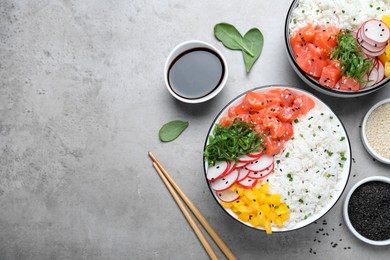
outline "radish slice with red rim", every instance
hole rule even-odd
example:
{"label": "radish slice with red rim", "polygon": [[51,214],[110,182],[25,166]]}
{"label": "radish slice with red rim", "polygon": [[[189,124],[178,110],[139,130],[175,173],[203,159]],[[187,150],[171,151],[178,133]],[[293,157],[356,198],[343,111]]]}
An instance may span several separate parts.
{"label": "radish slice with red rim", "polygon": [[239,174],[239,170],[237,169],[235,169],[232,171],[227,175],[214,181],[215,182],[210,182],[210,186],[213,190],[217,191],[221,191],[229,189],[237,180]]}
{"label": "radish slice with red rim", "polygon": [[257,159],[259,157],[252,157],[248,155],[244,155],[240,157],[239,156],[238,162],[248,162],[246,163],[253,161]]}
{"label": "radish slice with red rim", "polygon": [[265,177],[272,173],[272,172],[274,168],[274,163],[271,163],[273,164],[261,171],[255,172],[251,171],[248,175],[248,177],[256,179],[260,179]]}
{"label": "radish slice with red rim", "polygon": [[263,155],[263,151],[259,151],[261,152],[256,152],[247,154],[249,157],[258,158]]}
{"label": "radish slice with red rim", "polygon": [[379,75],[378,66],[375,65],[372,69],[368,76],[368,83],[367,81],[366,87],[370,87],[377,83]]}
{"label": "radish slice with red rim", "polygon": [[362,27],[362,35],[369,40],[375,44],[384,44],[389,40],[390,36],[390,31],[389,29],[384,22],[381,21],[376,19],[371,19],[363,24]]}
{"label": "radish slice with red rim", "polygon": [[239,170],[239,175],[237,181],[238,182],[246,178],[251,171],[245,167],[241,168]]}
{"label": "radish slice with red rim", "polygon": [[383,62],[380,60],[378,60],[378,69],[377,67],[378,72],[378,76],[377,83],[378,83],[383,80],[383,79],[385,76],[385,68]]}
{"label": "radish slice with red rim", "polygon": [[246,166],[249,162],[236,162],[234,165],[234,167],[235,169],[240,168],[242,168]]}
{"label": "radish slice with red rim", "polygon": [[239,182],[237,183],[241,186],[245,188],[252,188],[257,184],[258,180],[259,179],[255,179],[248,177],[246,177],[246,178],[242,180]]}
{"label": "radish slice with red rim", "polygon": [[268,167],[272,164],[274,159],[273,156],[264,155],[253,161],[251,162],[246,166],[249,170],[254,171],[261,171]]}
{"label": "radish slice with red rim", "polygon": [[206,176],[208,180],[212,181],[217,179],[225,174],[226,174],[229,169],[230,165],[230,162],[228,161],[219,161],[221,162],[217,162],[215,165],[208,168]]}
{"label": "radish slice with red rim", "polygon": [[222,201],[227,202],[231,202],[239,198],[239,196],[236,191],[232,191],[228,189],[229,190],[221,191],[216,191],[217,197]]}

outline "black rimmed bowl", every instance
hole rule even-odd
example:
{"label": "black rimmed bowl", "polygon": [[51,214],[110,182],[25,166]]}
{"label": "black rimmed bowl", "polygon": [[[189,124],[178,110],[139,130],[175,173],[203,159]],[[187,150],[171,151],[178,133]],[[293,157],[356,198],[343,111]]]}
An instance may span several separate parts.
{"label": "black rimmed bowl", "polygon": [[[285,24],[284,34],[286,47],[289,61],[294,70],[303,81],[308,85],[314,89],[320,92],[331,96],[345,98],[350,98],[362,96],[372,93],[382,88],[390,83],[390,76],[377,83],[369,87],[363,88],[357,91],[346,91],[333,88],[330,88],[320,85],[318,81],[314,78],[305,73],[298,65],[294,56],[292,48],[289,39],[291,35],[290,27],[290,23],[294,23],[295,15],[294,11],[298,8],[301,1],[299,0],[294,0],[289,9],[286,17]],[[332,16],[334,12],[344,13],[349,11],[347,10],[342,10],[334,9],[338,11],[332,11]],[[302,10],[308,12],[321,12],[321,10],[317,9],[315,10]],[[349,28],[342,28],[345,29],[351,29]]]}
{"label": "black rimmed bowl", "polygon": [[[336,167],[340,169],[334,191],[330,194],[326,204],[318,206],[319,207],[314,214],[298,219],[291,219],[293,223],[288,226],[282,227],[272,227],[273,232],[283,232],[295,230],[302,228],[314,222],[323,216],[337,203],[345,188],[349,178],[351,166],[351,148],[349,139],[346,131],[341,121],[333,111],[321,100],[312,94],[297,88],[286,85],[267,85],[248,90],[251,91],[262,93],[278,88],[287,89],[295,93],[300,95],[304,94],[312,98],[315,102],[315,109],[316,109],[326,112],[329,116],[339,128],[340,132],[344,137],[336,141],[346,141],[343,166],[337,165]],[[206,181],[213,196],[216,201],[227,214],[240,223],[241,223],[248,227],[254,228],[258,230],[265,230],[261,227],[252,226],[249,222],[245,222],[239,219],[235,213],[231,209],[223,207],[216,191],[211,188],[210,183],[211,183],[207,178],[207,172],[209,168],[207,159],[204,156],[204,170]],[[246,92],[244,92],[232,100],[221,110],[213,121],[207,135],[204,147],[204,152],[209,142],[209,136],[212,134],[216,124],[218,123],[220,119],[228,114],[228,109],[232,106],[239,104],[244,99]],[[299,153],[299,149],[290,151],[290,154]],[[313,185],[319,185],[320,181],[313,181]],[[312,160],[308,155],[302,159]],[[295,133],[296,138],[300,138],[300,133]],[[301,196],[308,196],[308,193],[302,193]],[[296,212],[300,210],[299,208],[291,209]],[[320,164],[318,167],[324,168],[325,165]],[[281,157],[288,157],[284,154],[280,154]],[[290,218],[293,218],[294,214],[290,213]],[[283,159],[281,159],[280,165],[283,165]],[[272,187],[272,183],[270,180],[270,186]],[[317,130],[317,126],[312,126],[315,127]]]}

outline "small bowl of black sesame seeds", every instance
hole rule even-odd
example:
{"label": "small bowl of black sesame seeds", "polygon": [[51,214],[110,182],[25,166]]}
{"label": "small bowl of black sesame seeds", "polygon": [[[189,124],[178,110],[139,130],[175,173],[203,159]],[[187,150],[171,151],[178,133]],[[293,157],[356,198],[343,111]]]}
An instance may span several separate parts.
{"label": "small bowl of black sesame seeds", "polygon": [[381,176],[371,176],[360,181],[353,186],[346,197],[343,208],[343,214],[345,222],[350,231],[360,240],[366,243],[379,246],[390,245],[390,178]]}

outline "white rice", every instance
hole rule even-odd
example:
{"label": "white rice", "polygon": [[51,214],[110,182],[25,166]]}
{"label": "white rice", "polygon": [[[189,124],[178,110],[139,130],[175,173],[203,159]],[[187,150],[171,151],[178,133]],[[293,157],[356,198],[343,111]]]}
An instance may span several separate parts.
{"label": "white rice", "polygon": [[390,0],[378,0],[374,1],[366,0],[301,0],[297,6],[292,12],[291,19],[289,26],[290,32],[294,31],[305,26],[309,23],[316,25],[321,25],[323,26],[332,25],[342,29],[356,30],[366,21],[373,18],[380,19],[384,15],[390,15]]}
{"label": "white rice", "polygon": [[340,191],[341,187],[337,184],[342,175],[344,165],[348,161],[342,159],[343,156],[350,156],[347,153],[349,145],[342,126],[337,118],[328,110],[324,110],[317,108],[311,111],[294,124],[294,134],[292,139],[286,143],[284,151],[275,156],[275,169],[268,179],[270,183],[270,189],[271,193],[279,193],[283,201],[289,206],[290,212],[290,219],[285,222],[285,227],[289,228],[317,213],[335,199],[334,194]]}

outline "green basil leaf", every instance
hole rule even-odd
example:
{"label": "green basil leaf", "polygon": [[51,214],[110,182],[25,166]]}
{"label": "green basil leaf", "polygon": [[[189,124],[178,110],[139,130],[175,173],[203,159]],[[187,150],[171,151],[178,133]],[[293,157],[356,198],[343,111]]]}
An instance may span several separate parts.
{"label": "green basil leaf", "polygon": [[169,142],[174,140],[175,139],[188,127],[189,123],[186,121],[175,120],[167,123],[162,126],[159,132],[159,137],[161,141],[165,142]]}
{"label": "green basil leaf", "polygon": [[260,30],[256,28],[253,28],[247,32],[244,37],[244,42],[245,40],[246,45],[249,49],[254,55],[252,56],[249,55],[245,52],[243,52],[244,60],[246,68],[246,72],[248,73],[258,58],[259,58],[263,48],[264,42],[264,38]]}
{"label": "green basil leaf", "polygon": [[244,39],[237,29],[232,25],[225,23],[220,23],[214,26],[214,33],[216,38],[223,43],[223,45],[230,49],[237,50],[241,50],[248,54],[249,56],[253,57],[254,55],[250,49],[249,49],[244,40]]}

